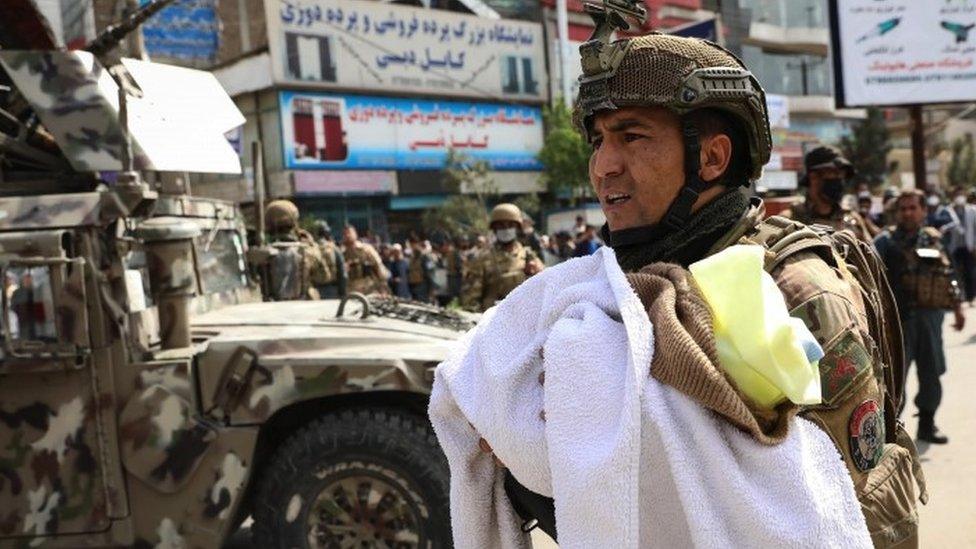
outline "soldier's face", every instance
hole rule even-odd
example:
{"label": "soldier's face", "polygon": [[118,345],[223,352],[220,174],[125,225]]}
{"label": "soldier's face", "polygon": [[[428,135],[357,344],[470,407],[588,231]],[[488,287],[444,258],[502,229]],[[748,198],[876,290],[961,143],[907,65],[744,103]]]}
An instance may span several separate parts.
{"label": "soldier's face", "polygon": [[[592,150],[589,166],[590,181],[604,211],[610,229],[614,231],[659,223],[684,184],[684,151],[679,117],[664,108],[635,107],[599,113],[595,116],[590,134]],[[702,139],[703,180],[710,180],[724,172],[732,148],[726,135]],[[706,177],[705,171],[713,160],[713,142],[715,138],[723,139],[728,148],[718,174]],[[706,203],[722,191],[722,186],[712,186],[701,195],[695,205],[694,210]]]}

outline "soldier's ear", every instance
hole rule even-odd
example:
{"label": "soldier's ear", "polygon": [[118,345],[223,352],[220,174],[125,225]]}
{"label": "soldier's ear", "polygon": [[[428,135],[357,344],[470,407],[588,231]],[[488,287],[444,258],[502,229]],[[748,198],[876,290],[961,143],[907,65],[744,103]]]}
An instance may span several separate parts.
{"label": "soldier's ear", "polygon": [[700,167],[699,175],[702,181],[707,182],[713,182],[718,180],[725,173],[729,166],[732,155],[732,142],[728,135],[721,133],[717,133],[712,135],[701,138]]}

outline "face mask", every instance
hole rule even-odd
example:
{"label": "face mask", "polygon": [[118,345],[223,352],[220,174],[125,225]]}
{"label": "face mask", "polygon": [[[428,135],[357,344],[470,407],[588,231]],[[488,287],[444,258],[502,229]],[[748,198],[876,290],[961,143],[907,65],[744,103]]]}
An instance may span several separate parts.
{"label": "face mask", "polygon": [[965,196],[957,196],[954,200],[955,205],[960,206],[964,206],[967,202]]}
{"label": "face mask", "polygon": [[506,229],[500,229],[495,231],[495,235],[497,240],[502,243],[506,244],[513,241],[517,235],[517,228],[508,228]]}
{"label": "face mask", "polygon": [[838,203],[842,199],[844,190],[844,180],[840,178],[826,178],[822,180],[821,191],[824,196],[832,203]]}
{"label": "face mask", "polygon": [[938,206],[940,201],[938,197],[934,195],[930,195],[927,199],[926,201],[928,206],[933,207],[934,207]]}

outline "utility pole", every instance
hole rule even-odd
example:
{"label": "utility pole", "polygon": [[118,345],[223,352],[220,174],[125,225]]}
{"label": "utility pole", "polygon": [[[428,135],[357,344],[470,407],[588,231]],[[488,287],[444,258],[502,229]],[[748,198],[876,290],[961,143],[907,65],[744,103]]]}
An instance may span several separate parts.
{"label": "utility pole", "polygon": [[567,108],[572,108],[571,86],[567,69],[569,57],[567,0],[556,0],[557,16],[558,57],[560,80],[560,87],[563,101]]}
{"label": "utility pole", "polygon": [[910,107],[911,125],[912,162],[915,181],[915,188],[921,190],[925,191],[927,186],[927,174],[925,156],[925,139],[923,121],[923,109],[922,105],[915,105]]}

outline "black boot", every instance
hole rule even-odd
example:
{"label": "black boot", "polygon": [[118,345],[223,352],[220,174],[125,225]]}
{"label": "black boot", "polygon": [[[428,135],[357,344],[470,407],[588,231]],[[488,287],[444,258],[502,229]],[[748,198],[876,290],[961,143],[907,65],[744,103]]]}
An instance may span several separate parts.
{"label": "black boot", "polygon": [[949,441],[948,437],[941,433],[934,423],[934,412],[923,411],[919,410],[919,420],[917,436],[917,440],[928,442],[934,444],[945,444]]}

